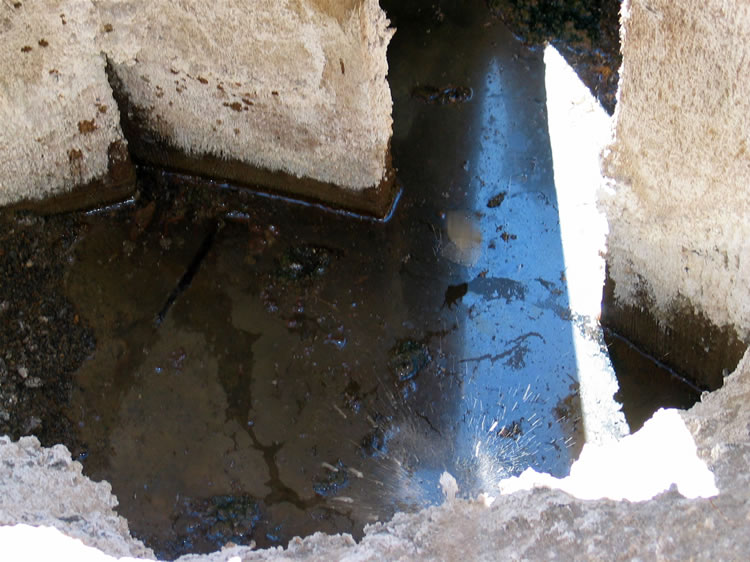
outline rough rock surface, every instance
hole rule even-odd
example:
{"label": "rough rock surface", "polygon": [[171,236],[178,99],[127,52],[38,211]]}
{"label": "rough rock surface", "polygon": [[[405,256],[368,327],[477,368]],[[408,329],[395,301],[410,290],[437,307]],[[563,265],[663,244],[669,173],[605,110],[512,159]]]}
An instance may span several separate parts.
{"label": "rough rock surface", "polygon": [[251,7],[239,0],[217,3],[198,0],[177,3],[165,0],[147,2],[102,0],[95,2],[109,31],[101,40],[128,98],[149,133],[192,156],[207,154],[355,189],[374,187],[382,181],[391,130],[391,99],[387,79],[386,49],[393,32],[376,0],[304,0],[300,1],[256,0]]}
{"label": "rough rock surface", "polygon": [[750,300],[746,297],[750,279],[750,234],[747,219],[750,208],[750,138],[750,96],[750,5],[742,2],[711,1],[627,0],[622,5],[622,44],[624,60],[617,103],[615,140],[605,161],[605,173],[614,180],[614,189],[606,204],[610,226],[608,263],[610,276],[616,282],[616,298],[643,307],[637,297],[645,295],[663,321],[670,307],[685,301],[718,326],[733,325],[744,341],[750,333]]}
{"label": "rough rock surface", "polygon": [[106,174],[110,166],[109,147],[125,145],[119,123],[119,114],[105,72],[105,61],[96,42],[97,20],[92,3],[73,0],[37,0],[33,2],[4,2],[0,4],[0,146],[0,206],[19,199],[34,199],[69,190],[75,186],[85,184]]}
{"label": "rough rock surface", "polygon": [[[113,511],[118,501],[111,493],[111,487],[107,482],[94,483],[82,474],[82,464],[72,461],[69,451],[62,444],[49,448],[43,448],[35,437],[24,437],[13,443],[8,437],[0,437],[0,525],[23,523],[36,526],[54,526],[69,536],[81,539],[83,543],[119,556],[128,555],[153,558],[153,553],[140,542],[130,537],[127,522]],[[2,548],[0,544],[0,558],[2,558]]]}
{"label": "rough rock surface", "polygon": [[[138,114],[139,125],[136,140],[147,137],[193,157],[211,156],[237,164],[357,190],[379,186],[389,172],[388,151],[392,128],[390,91],[387,81],[386,49],[393,32],[377,0],[256,0],[250,5],[239,0],[217,3],[204,0],[139,2],[107,0],[38,0],[0,3],[0,205],[62,193],[104,178],[112,165],[127,159],[120,115]],[[121,89],[118,100],[128,99],[128,105],[118,108],[104,67],[109,63]]]}
{"label": "rough rock surface", "polygon": [[[549,559],[554,558],[587,560],[648,558],[669,559],[743,559],[750,550],[750,536],[746,531],[750,514],[750,476],[744,468],[750,463],[750,440],[747,429],[750,422],[750,351],[720,390],[704,396],[702,402],[682,415],[696,441],[699,455],[714,472],[720,493],[717,498],[688,500],[672,489],[650,501],[630,503],[607,500],[583,501],[559,491],[539,488],[498,497],[489,509],[483,502],[452,501],[416,514],[397,514],[392,521],[371,526],[359,545],[347,536],[316,535],[291,541],[289,548],[263,551],[231,546],[211,555],[187,555],[181,561],[276,560],[370,560],[393,559],[447,560]],[[25,438],[16,444],[0,440],[0,455],[4,472],[0,517],[4,524],[23,522],[38,525],[53,525],[112,554],[146,555],[144,547],[126,536],[126,523],[112,512],[113,501],[107,484],[93,484],[80,475],[79,463],[72,463],[65,448],[41,449],[33,438]]]}

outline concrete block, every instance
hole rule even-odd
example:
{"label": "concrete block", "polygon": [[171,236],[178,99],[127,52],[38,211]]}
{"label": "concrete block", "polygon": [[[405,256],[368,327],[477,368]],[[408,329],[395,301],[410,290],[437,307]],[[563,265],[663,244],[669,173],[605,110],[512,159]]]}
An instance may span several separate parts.
{"label": "concrete block", "polygon": [[[612,189],[604,201],[610,225],[607,261],[613,298],[603,320],[609,324],[620,315],[638,313],[645,319],[621,321],[620,330],[636,327],[624,335],[643,348],[655,348],[650,339],[665,339],[666,344],[657,346],[664,359],[683,370],[693,364],[695,355],[681,355],[671,335],[688,334],[688,345],[705,357],[704,365],[732,370],[750,336],[750,299],[746,298],[750,279],[750,228],[747,217],[750,212],[750,136],[750,9],[746,3],[729,3],[718,0],[681,2],[632,0],[623,3],[622,36],[624,63],[622,69],[614,141],[604,159],[605,172],[612,180]],[[720,330],[727,327],[730,339],[740,340],[727,355],[725,346],[715,345],[704,330],[690,332],[702,320]]]}
{"label": "concrete block", "polygon": [[128,157],[127,145],[119,125],[119,113],[106,78],[105,62],[96,43],[97,25],[96,13],[89,2],[70,0],[21,1],[0,3],[0,54],[0,197],[0,205],[21,201],[21,207],[33,207],[39,199],[53,197],[46,205],[47,210],[63,210],[122,198],[133,188],[133,170]]}
{"label": "concrete block", "polygon": [[393,195],[389,155],[391,128],[391,99],[387,79],[386,48],[393,32],[376,0],[256,0],[250,3],[234,0],[218,3],[193,0],[177,3],[165,0],[148,2],[95,0],[105,30],[101,45],[111,60],[111,74],[134,155],[142,161],[216,178],[379,215],[386,213]]}

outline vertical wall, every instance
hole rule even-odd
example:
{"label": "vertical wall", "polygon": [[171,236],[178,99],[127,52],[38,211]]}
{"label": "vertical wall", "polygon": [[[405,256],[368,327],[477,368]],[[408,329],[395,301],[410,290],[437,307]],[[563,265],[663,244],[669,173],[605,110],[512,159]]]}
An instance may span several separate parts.
{"label": "vertical wall", "polygon": [[351,0],[346,2],[269,0],[212,2],[193,0],[177,3],[165,0],[149,2],[94,0],[101,17],[111,31],[103,37],[103,45],[129,104],[143,137],[151,136],[191,156],[209,155],[354,189],[375,187],[382,181],[391,129],[391,100],[387,80],[386,48],[392,32],[376,0]]}
{"label": "vertical wall", "polygon": [[[65,193],[70,195],[73,188],[89,185],[97,190],[101,199],[121,197],[119,186],[132,180],[126,144],[120,129],[120,116],[105,74],[105,61],[96,43],[98,28],[93,6],[88,2],[69,0],[35,0],[0,3],[0,205],[23,199],[33,199]],[[79,200],[70,203],[75,206],[86,202]]]}
{"label": "vertical wall", "polygon": [[[622,7],[622,40],[624,58],[616,117],[615,139],[604,161],[605,171],[612,180],[612,190],[604,199],[610,225],[607,262],[609,275],[604,321],[629,338],[710,387],[720,384],[721,366],[732,370],[750,333],[750,94],[750,4],[720,0],[626,0]],[[710,377],[701,381],[702,370]]]}
{"label": "vertical wall", "polygon": [[218,3],[206,0],[136,2],[125,0],[31,0],[0,3],[0,204],[69,192],[94,181],[110,179],[113,159],[127,160],[126,136],[131,154],[141,161],[383,215],[393,198],[393,177],[390,165],[391,99],[388,84],[386,50],[393,31],[377,0],[228,0]]}

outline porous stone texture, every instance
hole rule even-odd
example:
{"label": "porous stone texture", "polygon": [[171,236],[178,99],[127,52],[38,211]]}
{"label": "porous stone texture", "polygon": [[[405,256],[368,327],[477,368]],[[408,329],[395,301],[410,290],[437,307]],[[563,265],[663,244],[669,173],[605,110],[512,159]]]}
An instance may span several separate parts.
{"label": "porous stone texture", "polygon": [[[291,541],[288,548],[258,551],[233,545],[211,555],[186,555],[180,561],[330,560],[505,560],[510,559],[547,560],[553,558],[583,560],[666,559],[671,560],[740,560],[750,551],[750,534],[746,533],[750,512],[750,473],[743,469],[750,463],[750,437],[747,430],[750,420],[750,355],[749,351],[721,390],[704,395],[702,402],[681,415],[695,440],[699,456],[714,473],[720,495],[707,499],[686,499],[673,489],[649,501],[580,500],[561,491],[540,488],[499,496],[489,509],[484,501],[453,500],[415,514],[398,514],[389,522],[369,526],[362,541],[355,543],[348,535],[317,535]],[[68,534],[88,532],[87,545],[96,540],[104,553],[142,555],[142,545],[123,537],[124,522],[112,513],[108,485],[88,483],[62,446],[42,450],[31,437],[14,444],[5,439],[0,442],[0,457],[3,461],[3,499],[0,508],[3,523],[26,522],[56,526]],[[43,493],[29,500],[30,490],[19,496],[17,482],[32,483]],[[58,472],[68,476],[69,482],[61,482]],[[5,460],[20,459],[9,467]],[[9,536],[9,529],[3,528],[3,536]]]}
{"label": "porous stone texture", "polygon": [[[387,81],[386,49],[393,32],[377,0],[234,0],[218,3],[209,1],[29,0],[0,3],[0,205],[63,193],[105,177],[113,165],[128,160],[118,107],[105,69],[108,62],[128,122],[138,120],[132,147],[144,140],[148,154],[154,141],[196,159],[199,172],[220,177],[222,162],[270,173],[278,172],[314,182],[304,193],[324,199],[336,200],[335,190],[352,193],[392,182],[388,150],[392,129],[390,90]],[[218,162],[200,165],[202,156],[218,158]],[[151,159],[157,165],[169,164],[167,157]],[[224,177],[243,177],[246,168]]]}
{"label": "porous stone texture", "polygon": [[376,0],[266,0],[217,2],[156,0],[150,2],[95,0],[105,31],[101,41],[139,125],[157,139],[194,156],[209,155],[358,190],[377,186],[384,177],[391,127],[391,99],[387,79],[386,48],[393,32]]}
{"label": "porous stone texture", "polygon": [[105,72],[105,61],[96,42],[97,18],[91,2],[76,0],[31,0],[0,3],[0,141],[0,205],[23,199],[35,199],[69,190],[76,186],[86,184],[107,174],[113,147],[118,147],[115,157],[119,159],[126,146],[119,123],[119,115]]}
{"label": "porous stone texture", "polygon": [[610,226],[608,258],[609,275],[616,284],[615,298],[629,305],[650,305],[658,319],[667,322],[669,309],[686,305],[718,326],[732,325],[745,342],[750,334],[750,299],[746,298],[750,280],[750,232],[747,219],[750,202],[750,4],[721,0],[673,2],[666,0],[624,0],[622,7],[622,46],[624,58],[617,104],[615,139],[604,161],[605,173],[612,178],[612,192],[604,199]]}
{"label": "porous stone texture", "polygon": [[[118,500],[111,494],[111,486],[107,482],[96,483],[83,476],[81,464],[72,460],[69,451],[62,444],[49,448],[43,448],[35,437],[24,437],[15,443],[3,435],[0,439],[0,525],[11,525],[21,523],[36,526],[53,526],[69,536],[80,539],[84,544],[101,549],[113,555],[121,556],[129,554],[134,556],[154,558],[152,551],[130,536],[126,520],[113,512]],[[0,559],[4,549],[0,542]]]}

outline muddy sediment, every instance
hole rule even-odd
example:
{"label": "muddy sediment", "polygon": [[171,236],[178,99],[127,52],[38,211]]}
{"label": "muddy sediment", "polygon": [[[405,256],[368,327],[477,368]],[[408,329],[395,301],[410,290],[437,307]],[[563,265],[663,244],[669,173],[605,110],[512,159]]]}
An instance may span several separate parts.
{"label": "muddy sediment", "polygon": [[[397,464],[411,461],[390,450],[394,432],[408,411],[414,410],[410,440],[446,429],[440,416],[459,387],[445,365],[449,345],[439,348],[443,335],[427,333],[441,317],[442,287],[434,288],[432,310],[404,328],[407,318],[389,261],[392,254],[372,259],[387,233],[382,225],[326,215],[253,196],[214,190],[215,200],[206,202],[207,187],[158,173],[143,182],[140,201],[128,208],[85,218],[90,235],[80,242],[67,282],[68,293],[92,324],[101,346],[77,375],[68,415],[76,419],[87,474],[112,482],[133,531],[164,557],[215,549],[229,541],[271,546],[317,531],[360,533],[364,524],[406,508],[425,505],[418,490],[411,499],[373,493]],[[419,290],[430,295],[429,284]]]}
{"label": "muddy sediment", "polygon": [[60,216],[44,218],[25,213],[6,212],[0,215],[0,343],[0,432],[16,439],[24,435],[35,434],[46,447],[63,441],[70,444],[74,441],[69,420],[59,416],[60,406],[69,400],[73,374],[95,349],[95,339],[87,321],[64,293],[63,281],[73,256],[82,228],[76,218]]}

